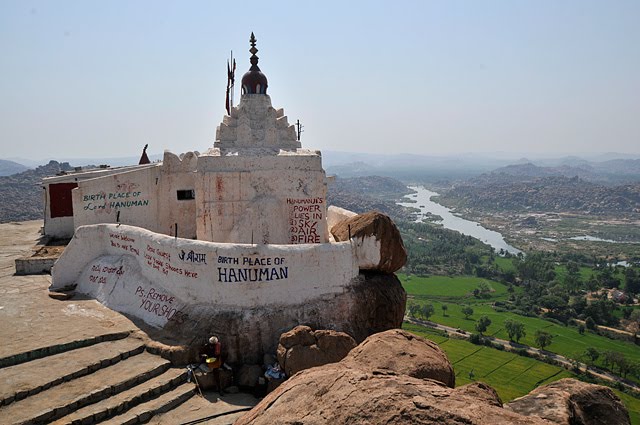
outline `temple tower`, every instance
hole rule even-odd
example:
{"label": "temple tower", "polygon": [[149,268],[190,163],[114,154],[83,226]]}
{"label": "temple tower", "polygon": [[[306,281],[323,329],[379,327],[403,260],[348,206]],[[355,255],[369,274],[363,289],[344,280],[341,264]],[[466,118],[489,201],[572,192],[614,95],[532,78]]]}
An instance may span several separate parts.
{"label": "temple tower", "polygon": [[232,108],[217,128],[215,146],[199,158],[195,184],[198,195],[196,221],[198,239],[218,242],[272,244],[322,243],[328,242],[326,219],[326,176],[322,166],[320,151],[302,149],[293,125],[289,125],[283,109],[273,109],[267,90],[267,79],[258,66],[256,39],[252,32],[250,41],[251,47],[250,70],[242,77],[242,93],[239,105]]}

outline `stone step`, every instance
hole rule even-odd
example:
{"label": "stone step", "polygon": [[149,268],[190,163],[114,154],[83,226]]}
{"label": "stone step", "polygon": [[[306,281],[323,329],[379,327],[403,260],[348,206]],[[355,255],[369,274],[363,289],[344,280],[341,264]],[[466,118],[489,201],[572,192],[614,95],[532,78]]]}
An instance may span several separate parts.
{"label": "stone step", "polygon": [[142,341],[132,338],[125,338],[101,343],[58,354],[0,369],[0,380],[3,384],[0,388],[0,407],[25,398],[57,385],[88,374],[102,368],[116,363],[131,356],[142,353],[145,349]]}
{"label": "stone step", "polygon": [[0,407],[0,424],[9,419],[15,424],[30,424],[47,423],[66,415],[86,405],[97,402],[117,393],[121,392],[162,373],[169,368],[170,362],[146,352],[140,354],[121,361],[111,366],[100,369],[95,372],[61,384],[24,399],[14,402],[7,406]]}
{"label": "stone step", "polygon": [[195,387],[193,383],[185,383],[170,391],[165,393],[154,399],[148,401],[135,407],[120,415],[113,417],[105,422],[101,422],[102,425],[129,425],[148,422],[154,415],[167,412],[175,408],[189,399],[195,394]]}
{"label": "stone step", "polygon": [[37,348],[32,350],[3,357],[0,357],[0,368],[16,365],[37,359],[76,349],[93,345],[103,342],[116,340],[125,338],[130,335],[130,331],[122,331],[113,333],[105,334],[94,337],[77,340],[55,345]]}
{"label": "stone step", "polygon": [[256,405],[260,401],[250,394],[244,393],[235,393],[227,394],[223,397],[219,397],[216,392],[205,392],[203,397],[199,397],[196,391],[196,396],[188,400],[184,403],[168,412],[154,416],[147,424],[153,425],[176,424],[187,424],[230,425],[244,415]]}
{"label": "stone step", "polygon": [[71,425],[92,424],[97,423],[118,414],[122,414],[128,410],[150,399],[173,389],[186,381],[186,370],[183,368],[172,368],[160,375],[129,389],[116,394],[104,400],[84,407],[53,422],[54,425]]}

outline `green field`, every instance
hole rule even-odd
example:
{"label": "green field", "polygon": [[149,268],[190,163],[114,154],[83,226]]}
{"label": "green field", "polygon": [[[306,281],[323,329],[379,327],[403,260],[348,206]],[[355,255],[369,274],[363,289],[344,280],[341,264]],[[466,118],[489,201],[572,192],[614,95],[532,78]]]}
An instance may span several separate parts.
{"label": "green field", "polygon": [[[495,301],[507,299],[508,293],[504,284],[490,280],[464,276],[451,278],[436,276],[426,278],[411,276],[407,282],[407,276],[399,276],[409,296],[409,302],[434,304],[435,312],[429,320],[452,327],[463,329],[469,332],[475,332],[475,322],[480,316],[487,315],[492,322],[485,334],[508,340],[508,336],[504,328],[504,321],[510,319],[522,322],[525,326],[526,336],[520,340],[520,343],[532,346],[536,345],[534,339],[536,330],[543,329],[554,336],[553,343],[545,350],[571,358],[581,360],[583,354],[588,347],[594,347],[601,351],[616,351],[624,354],[627,359],[640,363],[640,347],[630,342],[611,339],[587,331],[581,335],[575,327],[562,326],[540,318],[523,316],[508,312],[498,312],[490,305]],[[469,295],[482,279],[487,281],[494,290],[488,299],[478,299]],[[460,310],[466,305],[471,306],[475,313],[467,320]],[[445,316],[441,308],[442,303],[447,304],[448,308]],[[603,367],[602,358],[595,363]]]}
{"label": "green field", "polygon": [[[584,266],[580,266],[579,269],[580,279],[584,282],[588,281],[591,277],[591,276],[597,274],[592,268]],[[556,275],[556,279],[563,282],[567,273],[566,265],[557,265],[555,268]]]}
{"label": "green field", "polygon": [[486,302],[488,299],[477,299],[472,295],[472,291],[478,287],[480,282],[484,281],[488,284],[492,291],[489,299],[494,300],[505,300],[508,296],[507,287],[503,284],[489,279],[470,276],[457,276],[453,277],[441,276],[432,276],[427,278],[418,276],[408,276],[404,274],[397,274],[408,294],[417,298],[427,298],[430,300],[449,300],[453,302],[461,302],[465,301],[471,303],[482,302]]}
{"label": "green field", "polygon": [[[456,386],[464,385],[474,381],[481,381],[487,383],[496,390],[505,403],[528,393],[539,385],[543,385],[564,378],[577,376],[562,368],[529,358],[483,346],[478,346],[462,340],[450,339],[438,331],[417,325],[404,323],[403,328],[413,333],[429,339],[437,343],[446,353],[453,366],[456,377]],[[618,391],[614,390],[622,400],[629,411],[633,424],[640,424],[640,400]],[[473,379],[469,374],[473,370]]]}
{"label": "green field", "polygon": [[511,271],[515,273],[516,269],[513,262],[515,258],[507,258],[496,256],[494,260],[496,264],[503,272],[506,272]]}

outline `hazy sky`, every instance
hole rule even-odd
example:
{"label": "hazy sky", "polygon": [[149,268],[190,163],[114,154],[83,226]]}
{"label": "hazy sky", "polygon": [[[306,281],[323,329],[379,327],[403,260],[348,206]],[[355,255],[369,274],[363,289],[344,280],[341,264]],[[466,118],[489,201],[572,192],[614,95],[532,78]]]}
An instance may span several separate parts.
{"label": "hazy sky", "polygon": [[302,142],[305,147],[327,150],[435,154],[496,151],[515,152],[640,152],[640,1],[537,0],[527,1],[277,1],[244,2],[184,1],[0,1],[0,158],[110,157],[138,155],[146,142],[151,153],[208,149],[214,143],[215,129],[225,112],[226,62],[231,49],[238,60],[237,81],[249,67],[248,38],[253,30],[258,40],[260,67],[270,80],[268,90],[275,108],[284,107],[291,123],[300,118],[305,126]]}

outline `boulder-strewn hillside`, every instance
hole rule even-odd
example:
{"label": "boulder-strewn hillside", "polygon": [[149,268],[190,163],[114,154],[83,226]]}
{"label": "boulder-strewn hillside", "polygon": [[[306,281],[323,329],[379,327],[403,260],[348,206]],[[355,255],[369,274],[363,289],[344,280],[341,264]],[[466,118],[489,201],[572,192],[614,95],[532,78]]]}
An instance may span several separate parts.
{"label": "boulder-strewn hillside", "polygon": [[27,167],[18,163],[12,161],[0,159],[0,176],[6,176],[22,172],[29,169]]}
{"label": "boulder-strewn hillside", "polygon": [[51,160],[48,164],[16,174],[8,176],[0,177],[0,198],[4,200],[0,204],[0,223],[38,219],[43,218],[43,201],[42,194],[43,190],[40,184],[43,177],[56,175],[58,172],[71,170],[73,168],[67,163],[59,163]]}
{"label": "boulder-strewn hillside", "polygon": [[444,204],[490,211],[527,211],[568,212],[588,214],[604,214],[627,215],[640,213],[640,183],[610,187],[586,181],[578,177],[553,176],[528,178],[514,178],[513,174],[493,173],[457,185],[440,197]]}
{"label": "boulder-strewn hillside", "polygon": [[486,176],[494,179],[507,178],[522,180],[554,176],[573,177],[577,177],[595,183],[610,185],[635,183],[640,181],[640,160],[626,159],[619,159],[600,162],[576,161],[555,166],[538,166],[529,162],[518,164],[514,164],[499,168],[486,175]]}
{"label": "boulder-strewn hillside", "polygon": [[333,184],[329,184],[328,191],[328,205],[332,205],[347,209],[357,213],[362,213],[373,210],[381,212],[388,215],[394,219],[410,219],[409,212],[403,207],[396,205],[393,199],[399,199],[406,194],[412,192],[401,182],[390,177],[370,176],[365,177],[343,178],[337,178]]}

